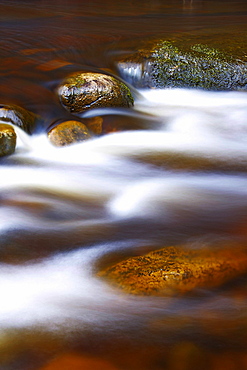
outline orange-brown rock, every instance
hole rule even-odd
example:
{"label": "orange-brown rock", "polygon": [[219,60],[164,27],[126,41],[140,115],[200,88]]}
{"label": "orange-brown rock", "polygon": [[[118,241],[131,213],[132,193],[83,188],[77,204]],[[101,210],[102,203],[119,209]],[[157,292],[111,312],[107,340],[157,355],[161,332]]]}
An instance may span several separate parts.
{"label": "orange-brown rock", "polygon": [[115,366],[104,360],[91,357],[86,357],[78,355],[78,354],[69,353],[52,360],[50,363],[40,369],[41,370],[97,370],[118,370]]}
{"label": "orange-brown rock", "polygon": [[4,156],[12,154],[15,150],[16,144],[16,134],[14,129],[11,125],[7,124],[0,124],[0,156]]}
{"label": "orange-brown rock", "polygon": [[171,246],[140,256],[127,259],[122,261],[99,272],[98,276],[102,277],[112,284],[128,293],[144,295],[155,295],[164,296],[176,293],[185,293],[201,287],[210,288],[216,287],[246,272],[247,272],[247,251],[243,248],[236,246],[229,246],[218,248],[196,249],[191,249],[180,246],[173,247]]}
{"label": "orange-brown rock", "polygon": [[97,117],[83,118],[82,121],[93,134],[98,135],[102,134],[102,128],[103,118],[99,116],[95,116]]}
{"label": "orange-brown rock", "polygon": [[48,137],[51,143],[56,146],[65,146],[78,142],[84,141],[92,137],[86,125],[79,121],[66,121],[59,124],[53,128],[48,132]]}
{"label": "orange-brown rock", "polygon": [[112,76],[100,73],[84,72],[78,72],[67,77],[58,88],[58,95],[62,105],[68,110],[73,113],[81,113],[89,109],[95,108],[116,107],[132,107],[134,102],[129,88],[124,83]]}

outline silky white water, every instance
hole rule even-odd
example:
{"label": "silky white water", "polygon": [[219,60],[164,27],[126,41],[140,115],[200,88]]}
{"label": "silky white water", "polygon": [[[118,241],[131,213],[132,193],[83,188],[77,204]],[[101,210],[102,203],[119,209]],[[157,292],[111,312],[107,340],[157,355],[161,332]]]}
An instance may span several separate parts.
{"label": "silky white water", "polygon": [[[66,147],[58,148],[52,146],[44,134],[28,137],[18,130],[18,147],[14,155],[1,159],[0,206],[0,256],[1,260],[0,277],[0,347],[6,352],[10,339],[19,342],[26,331],[49,333],[71,337],[78,335],[103,333],[117,338],[125,335],[137,337],[141,340],[153,340],[172,341],[183,329],[176,327],[171,331],[168,322],[182,315],[187,318],[190,328],[186,327],[186,336],[203,338],[203,332],[197,331],[203,309],[216,316],[223,314],[232,321],[236,315],[246,321],[246,297],[236,303],[226,291],[216,296],[209,291],[202,292],[203,298],[159,298],[128,296],[96,277],[97,264],[110,256],[112,261],[147,252],[166,245],[181,244],[196,248],[206,245],[211,245],[220,240],[227,241],[237,240],[241,237],[233,230],[247,221],[247,147],[247,93],[240,92],[222,93],[175,89],[171,90],[139,91],[134,110],[127,113],[143,117],[144,129],[114,133]],[[163,319],[163,326],[146,334],[147,322]],[[123,115],[121,110],[107,110],[107,114]],[[241,242],[246,244],[246,237],[242,234]],[[32,345],[26,340],[27,347]]]}

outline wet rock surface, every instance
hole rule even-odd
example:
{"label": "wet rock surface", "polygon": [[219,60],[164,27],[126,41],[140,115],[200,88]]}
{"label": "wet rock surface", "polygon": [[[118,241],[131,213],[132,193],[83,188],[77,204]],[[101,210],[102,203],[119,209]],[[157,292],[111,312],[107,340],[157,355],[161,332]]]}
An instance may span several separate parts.
{"label": "wet rock surface", "polygon": [[19,127],[30,135],[35,129],[35,124],[38,117],[36,115],[29,111],[19,106],[15,105],[0,105],[0,120],[5,122],[8,123],[8,122],[14,124],[14,125]]}
{"label": "wet rock surface", "polygon": [[58,95],[63,106],[72,113],[81,113],[89,109],[95,108],[114,107],[132,107],[134,102],[129,88],[121,81],[111,76],[99,73],[94,73],[88,72],[86,73],[75,73],[65,79],[58,89]]}
{"label": "wet rock surface", "polygon": [[247,271],[247,252],[239,248],[228,248],[205,249],[193,250],[178,246],[172,246],[151,252],[145,255],[136,257],[132,257],[107,268],[97,274],[104,278],[113,285],[121,289],[127,293],[139,295],[151,295],[166,296],[172,294],[180,294],[189,292],[197,288],[212,288],[217,287],[233,278],[239,276]]}
{"label": "wet rock surface", "polygon": [[99,359],[92,357],[88,357],[84,356],[74,353],[67,353],[62,356],[58,357],[54,359],[49,363],[45,366],[40,369],[43,370],[67,370],[70,368],[74,370],[83,370],[81,369],[88,370],[90,369],[95,370],[117,370],[117,368],[113,365],[107,361],[103,359]]}
{"label": "wet rock surface", "polygon": [[14,153],[16,145],[16,134],[14,129],[11,125],[7,124],[0,124],[0,156],[5,156]]}
{"label": "wet rock surface", "polygon": [[81,142],[91,138],[91,135],[86,125],[79,121],[65,121],[52,128],[48,133],[48,138],[53,145],[56,146],[65,146],[70,145],[77,142]]}
{"label": "wet rock surface", "polygon": [[236,50],[241,49],[242,45],[236,45],[233,54],[227,48],[224,44],[210,43],[210,40],[198,39],[194,38],[190,39],[182,38],[184,39],[175,39],[151,41],[139,48],[138,52],[126,56],[117,62],[117,70],[124,79],[138,88],[168,88],[172,87],[185,88],[199,88],[209,90],[247,90],[247,65],[246,54],[240,53],[239,58],[235,52]]}
{"label": "wet rock surface", "polygon": [[83,124],[85,124],[90,131],[94,134],[97,135],[101,135],[102,133],[103,118],[99,116],[94,116],[96,117],[84,118],[81,120]]}

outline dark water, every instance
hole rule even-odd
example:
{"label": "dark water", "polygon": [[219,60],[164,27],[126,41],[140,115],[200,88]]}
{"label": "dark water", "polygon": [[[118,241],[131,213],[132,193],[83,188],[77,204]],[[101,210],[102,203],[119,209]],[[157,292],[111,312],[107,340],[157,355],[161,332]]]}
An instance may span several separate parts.
{"label": "dark water", "polygon": [[67,119],[68,115],[60,105],[56,95],[56,85],[69,73],[76,70],[105,71],[115,74],[114,60],[127,51],[134,51],[140,42],[146,39],[180,35],[197,35],[209,41],[222,37],[228,47],[238,39],[245,40],[247,17],[247,3],[243,1],[158,1],[60,1],[0,1],[1,34],[0,49],[0,102],[20,105],[40,115],[40,124],[32,138],[18,131],[18,145],[15,155],[1,159],[0,202],[0,370],[64,370],[93,369],[150,370],[247,369],[246,345],[247,307],[246,282],[245,276],[217,290],[204,289],[188,296],[164,297],[139,297],[121,293],[96,276],[97,266],[173,244],[183,244],[197,248],[223,241],[226,245],[233,241],[246,246],[247,198],[246,160],[247,124],[247,92],[207,92],[183,89],[134,91],[136,99],[135,107],[125,115],[120,109],[103,112],[106,121],[121,130],[86,142],[64,148],[53,148],[46,138],[47,128],[58,120]]}

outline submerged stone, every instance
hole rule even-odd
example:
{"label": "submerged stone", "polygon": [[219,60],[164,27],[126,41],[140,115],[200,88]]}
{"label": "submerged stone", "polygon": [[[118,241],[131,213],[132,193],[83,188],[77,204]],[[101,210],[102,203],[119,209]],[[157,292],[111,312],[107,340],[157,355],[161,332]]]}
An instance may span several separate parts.
{"label": "submerged stone", "polygon": [[82,121],[93,134],[98,135],[102,134],[102,130],[103,118],[99,116],[94,116],[96,117],[84,118],[83,117]]}
{"label": "submerged stone", "polygon": [[81,73],[76,73],[68,77],[58,88],[58,95],[63,106],[72,113],[81,113],[89,109],[93,108],[116,107],[129,107],[133,106],[134,101],[129,88],[122,82],[114,77],[105,74],[88,72],[84,73],[80,72]]}
{"label": "submerged stone", "polygon": [[117,370],[117,367],[116,367],[106,360],[95,357],[85,356],[73,352],[71,353],[66,353],[53,359],[47,364],[39,370],[66,370],[70,369],[77,370],[85,370],[89,369],[96,370]]}
{"label": "submerged stone", "polygon": [[14,124],[14,125],[19,127],[23,130],[29,134],[30,134],[34,131],[35,127],[35,123],[37,119],[37,116],[33,113],[19,106],[15,105],[0,105],[0,120],[5,122],[8,123],[8,122]]}
{"label": "submerged stone", "polygon": [[0,156],[5,156],[14,153],[16,145],[16,134],[14,129],[11,125],[7,124],[0,124]]}
{"label": "submerged stone", "polygon": [[200,40],[182,39],[174,40],[162,40],[150,42],[131,55],[129,55],[117,62],[117,68],[122,78],[138,88],[168,88],[172,87],[187,88],[199,88],[209,90],[247,90],[247,67],[246,54],[242,59],[225,51],[224,48],[218,49],[212,46],[198,42]]}
{"label": "submerged stone", "polygon": [[48,138],[53,145],[58,146],[65,146],[70,145],[74,143],[84,141],[92,137],[86,125],[79,121],[66,121],[59,124],[53,128],[48,132]]}
{"label": "submerged stone", "polygon": [[216,287],[246,272],[247,270],[247,252],[237,247],[231,247],[211,249],[191,249],[180,246],[168,247],[140,256],[127,259],[105,269],[99,272],[98,276],[103,277],[110,283],[128,293],[142,295],[153,295],[164,296],[172,294],[183,293],[189,292],[196,288],[209,288]]}

